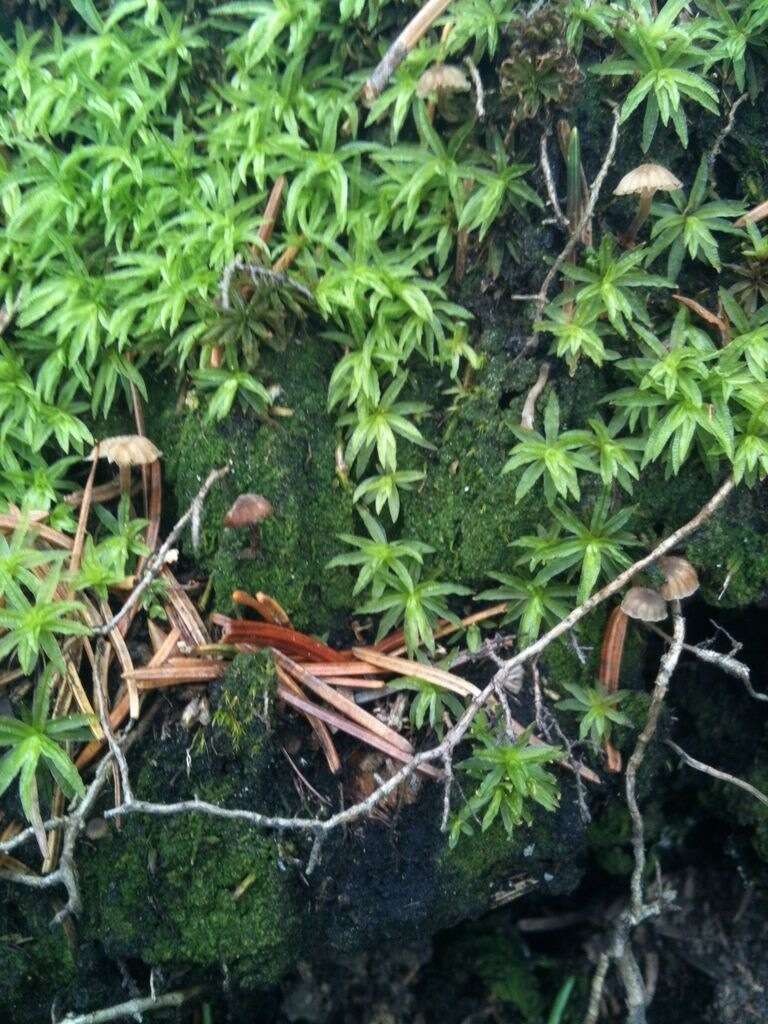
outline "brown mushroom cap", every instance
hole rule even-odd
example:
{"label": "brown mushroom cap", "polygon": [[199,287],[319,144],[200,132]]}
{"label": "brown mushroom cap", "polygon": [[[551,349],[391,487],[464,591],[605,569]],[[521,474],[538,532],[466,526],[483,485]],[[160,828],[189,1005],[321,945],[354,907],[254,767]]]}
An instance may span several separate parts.
{"label": "brown mushroom cap", "polygon": [[469,80],[459,66],[448,64],[436,64],[425,71],[421,76],[417,85],[417,96],[423,99],[433,93],[444,94],[455,92],[468,92],[471,87]]}
{"label": "brown mushroom cap", "polygon": [[666,556],[659,558],[657,565],[667,580],[660,590],[661,595],[667,600],[682,599],[692,595],[699,587],[699,581],[697,573],[693,566],[687,559],[677,556]]}
{"label": "brown mushroom cap", "polygon": [[121,467],[139,466],[154,463],[163,454],[153,442],[143,435],[118,435],[103,440],[98,443],[87,457],[87,461],[93,461],[97,458],[105,458]]}
{"label": "brown mushroom cap", "polygon": [[629,172],[621,179],[614,190],[614,194],[618,196],[640,193],[651,193],[658,190],[669,191],[675,191],[683,187],[682,182],[678,179],[666,168],[653,162],[640,165]]}
{"label": "brown mushroom cap", "polygon": [[661,621],[666,618],[668,613],[666,601],[657,591],[644,587],[632,587],[625,595],[622,601],[621,608],[629,617],[646,622],[652,622]]}
{"label": "brown mushroom cap", "polygon": [[256,494],[246,493],[238,496],[226,515],[223,521],[225,527],[234,528],[243,528],[257,525],[273,515],[273,506],[264,496]]}

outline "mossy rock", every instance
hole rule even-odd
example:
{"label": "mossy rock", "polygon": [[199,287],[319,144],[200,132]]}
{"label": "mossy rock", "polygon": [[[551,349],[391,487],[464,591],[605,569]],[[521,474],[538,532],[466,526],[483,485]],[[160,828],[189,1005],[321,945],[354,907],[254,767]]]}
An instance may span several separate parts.
{"label": "mossy rock", "polygon": [[[296,960],[297,926],[296,895],[290,880],[280,868],[278,844],[244,825],[212,820],[198,814],[163,820],[128,821],[120,834],[99,844],[97,857],[84,859],[83,876],[88,891],[88,926],[99,936],[109,955],[136,958],[157,966],[213,970],[225,963],[235,979],[248,988],[274,984]],[[239,886],[246,889],[241,897],[234,899]]]}
{"label": "mossy rock", "polygon": [[[127,817],[122,829],[95,843],[84,842],[79,859],[88,934],[100,942],[108,955],[189,972],[203,979],[226,963],[231,978],[246,992],[274,984],[300,958],[321,961],[374,948],[384,942],[422,939],[444,927],[529,892],[568,892],[579,882],[585,829],[578,815],[571,781],[562,773],[563,797],[557,813],[536,810],[533,826],[519,828],[510,838],[499,825],[449,848],[440,827],[444,791],[438,783],[426,782],[416,804],[405,806],[387,822],[366,819],[328,835],[316,872],[302,881],[312,837],[300,833],[278,834],[205,816]],[[178,724],[167,724],[146,750],[135,786],[139,798],[169,801],[198,797],[215,803],[289,815],[307,813],[298,803],[291,773],[279,752],[285,723],[263,718],[264,696],[273,696],[274,677],[266,655],[240,655],[212,696],[214,720],[204,746],[194,744]],[[321,757],[306,739],[300,762],[319,792],[337,797],[338,781],[325,771]],[[340,737],[340,752],[349,773],[351,761]]]}
{"label": "mossy rock", "polygon": [[[192,968],[202,973],[224,964],[245,988],[275,983],[296,960],[300,906],[297,878],[283,864],[281,841],[246,824],[197,815],[180,815],[169,818],[131,817],[116,831],[92,846],[84,845],[81,866],[89,933],[98,937],[110,955],[140,959],[149,964]],[[213,696],[214,724],[203,745],[196,746],[176,723],[166,741],[153,741],[136,782],[137,797],[168,802],[196,797],[223,806],[252,807],[261,811],[281,808],[277,782],[281,766],[269,726],[261,717],[264,707],[274,713],[274,675],[266,655],[240,655]],[[232,732],[233,709],[243,709],[235,745]],[[226,707],[223,725],[216,712]]]}
{"label": "mossy rock", "polygon": [[[231,472],[211,493],[204,509],[200,550],[191,553],[189,539],[182,539],[183,552],[189,553],[202,570],[213,574],[214,607],[221,612],[230,611],[233,590],[265,591],[281,603],[297,626],[324,633],[336,625],[353,606],[348,574],[328,571],[325,564],[339,551],[338,534],[352,529],[351,494],[342,487],[335,471],[336,430],[333,417],[326,412],[327,386],[335,354],[328,345],[310,338],[282,353],[271,353],[264,360],[264,378],[278,381],[282,389],[281,402],[294,413],[271,424],[235,411],[223,425],[207,423],[198,412],[178,413],[161,398],[158,402],[166,412],[148,429],[165,453],[165,464],[176,513],[184,511],[211,469],[229,464]],[[222,520],[237,494],[248,492],[262,493],[274,505],[274,516],[262,525],[259,548],[255,556],[243,556],[250,538],[241,531],[223,529]]]}
{"label": "mossy rock", "polygon": [[32,891],[20,891],[17,886],[1,885],[0,890],[0,953],[3,965],[0,975],[0,1005],[3,1011],[3,1019],[16,1024],[36,1024],[40,1021],[49,1019],[51,1002],[57,993],[67,990],[76,980],[78,967],[76,955],[64,930],[59,927],[51,930],[50,921],[56,911],[51,903]]}

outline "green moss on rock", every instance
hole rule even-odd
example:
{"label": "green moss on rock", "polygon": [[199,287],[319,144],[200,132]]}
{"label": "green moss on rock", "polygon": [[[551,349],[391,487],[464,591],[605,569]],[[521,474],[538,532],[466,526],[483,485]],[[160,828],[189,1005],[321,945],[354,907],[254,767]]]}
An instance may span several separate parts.
{"label": "green moss on rock", "polygon": [[[292,886],[280,867],[278,845],[243,825],[220,822],[201,816],[182,816],[160,821],[128,822],[122,833],[99,846],[97,863],[89,859],[85,872],[89,895],[89,923],[112,955],[139,957],[147,963],[212,968],[223,963],[251,986],[275,983],[296,959],[297,909]],[[233,899],[236,888],[250,882],[242,898]],[[200,794],[210,800],[214,793]]]}
{"label": "green moss on rock", "polygon": [[[335,472],[334,452],[337,441],[334,418],[326,412],[327,381],[333,364],[333,352],[320,342],[308,341],[265,359],[265,371],[282,386],[281,402],[293,410],[293,415],[269,424],[235,411],[223,425],[206,423],[198,412],[179,414],[168,408],[152,433],[162,448],[177,512],[184,510],[212,468],[229,464],[231,472],[210,495],[203,514],[201,546],[194,559],[213,576],[215,607],[220,611],[230,610],[232,590],[264,591],[280,601],[298,627],[324,632],[337,623],[352,606],[350,579],[346,573],[328,572],[324,566],[339,549],[337,534],[352,527],[351,495],[341,486]],[[274,516],[262,525],[260,546],[256,556],[242,557],[249,538],[241,531],[223,529],[221,521],[235,497],[244,492],[262,493],[274,505]],[[186,538],[181,542],[187,551],[189,542]]]}
{"label": "green moss on rock", "polygon": [[56,995],[66,990],[76,981],[78,965],[75,952],[68,942],[66,934],[61,928],[50,929],[50,920],[55,912],[51,902],[36,893],[19,891],[17,886],[3,885],[0,889],[0,955],[3,964],[0,973],[0,1006],[3,1010],[2,1019],[17,1024],[36,1024],[40,1021],[49,1019],[51,1004]]}
{"label": "green moss on rock", "polygon": [[475,916],[480,909],[514,899],[534,890],[555,893],[570,891],[580,879],[585,826],[579,816],[572,782],[560,773],[562,795],[559,808],[554,813],[535,808],[532,826],[520,826],[510,837],[498,820],[485,832],[479,831],[471,836],[463,836],[453,849],[444,848],[440,857],[441,882],[447,904],[465,916]]}
{"label": "green moss on rock", "polygon": [[[296,874],[285,866],[280,838],[247,825],[199,815],[182,815],[165,818],[130,817],[121,829],[92,847],[84,846],[81,866],[90,934],[98,936],[111,956],[137,957],[150,964],[192,967],[205,971],[226,962],[233,976],[249,987],[274,984],[296,960],[302,907]],[[222,807],[250,807],[262,811],[280,808],[274,743],[264,715],[264,696],[274,696],[274,677],[265,655],[238,656],[213,697],[214,714],[224,706],[241,711],[237,746],[216,720],[203,752],[186,763],[189,738],[178,726],[166,742],[155,742],[135,785],[140,798],[168,802],[197,796]],[[244,891],[237,900],[233,896],[241,885]]]}

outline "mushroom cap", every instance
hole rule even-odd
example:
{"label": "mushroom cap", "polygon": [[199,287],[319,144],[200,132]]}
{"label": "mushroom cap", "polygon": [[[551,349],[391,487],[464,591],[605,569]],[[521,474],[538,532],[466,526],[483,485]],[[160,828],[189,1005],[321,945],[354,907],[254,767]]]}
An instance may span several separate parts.
{"label": "mushroom cap", "polygon": [[416,91],[419,98],[425,98],[432,93],[468,92],[471,87],[469,80],[459,66],[448,64],[435,64],[424,72],[419,79]]}
{"label": "mushroom cap", "polygon": [[637,193],[652,192],[657,190],[674,191],[683,188],[682,182],[678,179],[666,168],[661,165],[653,163],[646,163],[638,166],[626,174],[619,182],[614,190],[614,194],[619,196]]}
{"label": "mushroom cap", "polygon": [[119,435],[104,439],[98,443],[87,457],[90,462],[103,457],[121,467],[148,465],[156,461],[163,454],[152,441],[143,435]]}
{"label": "mushroom cap", "polygon": [[661,621],[666,618],[668,613],[666,601],[659,592],[645,587],[632,587],[626,593],[621,604],[621,608],[629,617],[647,622]]}
{"label": "mushroom cap", "polygon": [[266,498],[259,494],[246,493],[238,496],[224,518],[224,526],[231,528],[242,528],[256,525],[273,515],[273,506]]}
{"label": "mushroom cap", "polygon": [[659,558],[657,565],[667,580],[660,588],[660,593],[666,600],[683,599],[695,593],[699,586],[699,580],[696,570],[688,560],[679,556],[666,556]]}

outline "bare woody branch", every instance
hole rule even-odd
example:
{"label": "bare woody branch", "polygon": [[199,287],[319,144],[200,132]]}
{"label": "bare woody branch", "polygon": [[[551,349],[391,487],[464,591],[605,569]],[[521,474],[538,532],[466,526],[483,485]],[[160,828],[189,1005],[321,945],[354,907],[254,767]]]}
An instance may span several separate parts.
{"label": "bare woody branch", "polygon": [[201,995],[204,990],[201,986],[188,989],[177,991],[155,997],[135,998],[123,1003],[99,1010],[83,1014],[68,1014],[62,1019],[61,1024],[104,1024],[108,1022],[130,1018],[140,1018],[140,1014],[179,1007]]}
{"label": "bare woody branch", "polygon": [[[760,702],[768,702],[768,694],[762,693],[755,690],[751,681],[751,673],[748,666],[734,657],[738,650],[738,646],[729,654],[718,652],[704,646],[683,644],[683,650],[706,663],[714,665],[727,674],[741,681],[750,697]],[[651,626],[652,631],[669,642],[670,638],[664,631],[655,626]]]}
{"label": "bare woody branch", "polygon": [[[550,289],[563,264],[579,243],[585,229],[591,220],[604,182],[615,156],[619,134],[620,112],[618,107],[614,105],[612,127],[608,147],[601,166],[590,188],[589,195],[581,216],[574,230],[570,232],[569,238],[549,269],[538,292],[534,295],[526,294],[516,294],[511,296],[512,301],[533,301],[535,305],[534,320],[539,320],[547,303]],[[554,184],[550,190],[551,170],[547,178],[548,161],[546,149],[546,136],[543,135],[541,149],[542,167],[551,201],[554,193]],[[516,361],[534,350],[537,343],[537,336],[534,332],[528,339],[516,357]],[[557,214],[559,207],[555,194],[553,204],[559,223],[561,218]]]}
{"label": "bare woody branch", "polygon": [[614,159],[618,141],[620,112],[617,105],[613,110],[613,123],[608,148],[602,164],[591,186],[587,202],[581,217],[563,249],[556,258],[543,281],[536,300],[536,316],[540,317],[547,301],[549,290],[557,274],[565,261],[577,245],[587,224],[591,221],[605,178]]}
{"label": "bare woody branch", "polygon": [[365,84],[362,91],[363,101],[368,105],[372,104],[385,88],[394,73],[405,58],[449,5],[452,0],[429,0],[412,19],[390,47]]}
{"label": "bare woody branch", "polygon": [[742,789],[765,806],[768,806],[768,797],[761,791],[743,779],[709,765],[694,758],[671,740],[667,740],[666,745],[676,753],[686,765],[715,779],[735,786]]}
{"label": "bare woody branch", "polygon": [[229,467],[225,466],[210,473],[194,498],[189,508],[177,522],[160,548],[148,560],[142,577],[122,606],[109,621],[95,628],[93,632],[95,636],[105,637],[115,628],[137,603],[144,592],[161,571],[165,564],[168,553],[174,546],[188,522],[199,516],[207,496],[213,485],[229,473]]}
{"label": "bare woody branch", "polygon": [[638,806],[636,792],[637,774],[642,764],[649,744],[654,737],[670,680],[681,656],[685,633],[685,626],[679,600],[671,603],[674,627],[672,642],[662,658],[652,694],[651,703],[647,718],[628,763],[625,778],[625,793],[632,823],[632,841],[634,864],[630,885],[631,894],[630,911],[633,923],[640,919],[645,903],[643,887],[643,877],[646,864],[643,820]]}
{"label": "bare woody branch", "polygon": [[544,179],[550,203],[557,221],[564,230],[569,231],[569,223],[560,206],[548,153],[548,141],[551,129],[547,128],[541,135],[540,144],[540,165]]}

